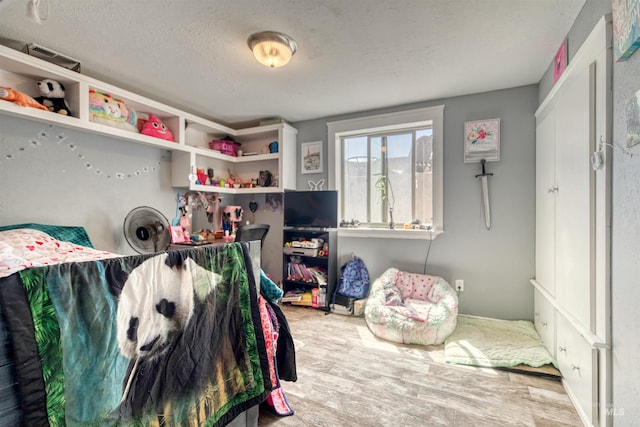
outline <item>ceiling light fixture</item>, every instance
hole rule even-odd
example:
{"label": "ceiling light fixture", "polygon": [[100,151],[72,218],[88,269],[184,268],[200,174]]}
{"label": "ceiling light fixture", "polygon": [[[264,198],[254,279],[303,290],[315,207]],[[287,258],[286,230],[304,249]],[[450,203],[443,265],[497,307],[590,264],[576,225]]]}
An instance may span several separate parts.
{"label": "ceiling light fixture", "polygon": [[252,51],[257,61],[266,66],[273,68],[280,67],[286,65],[296,51],[297,45],[295,41],[287,35],[279,32],[269,31],[266,31],[253,34],[248,38],[247,42],[249,47]]}

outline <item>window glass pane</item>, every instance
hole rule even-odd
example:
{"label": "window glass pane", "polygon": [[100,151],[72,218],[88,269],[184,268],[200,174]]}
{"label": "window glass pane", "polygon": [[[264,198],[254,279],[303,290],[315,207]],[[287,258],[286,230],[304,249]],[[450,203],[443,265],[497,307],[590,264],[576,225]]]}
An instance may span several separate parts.
{"label": "window glass pane", "polygon": [[[432,223],[432,193],[433,128],[429,128],[401,131],[397,133],[375,134],[342,138],[343,150],[342,218],[348,221],[354,219],[366,224],[387,226],[390,220],[388,207],[393,205],[393,219],[395,224],[403,224],[418,220],[428,224]],[[381,184],[386,185],[387,200],[383,200],[379,181],[384,175],[389,179]]]}
{"label": "window glass pane", "polygon": [[432,186],[432,171],[433,149],[433,129],[427,129],[416,131],[415,186],[415,206],[414,219],[418,219],[424,223],[432,224],[432,196],[431,192]]}
{"label": "window glass pane", "polygon": [[369,206],[370,217],[367,222],[379,223],[384,221],[384,204],[380,197],[380,193],[376,187],[376,183],[382,175],[385,162],[383,151],[383,139],[379,136],[370,137],[371,169],[369,183],[369,191],[370,195]]}
{"label": "window glass pane", "polygon": [[[395,223],[404,223],[411,222],[413,218],[412,212],[413,202],[412,204],[413,181],[412,177],[413,169],[413,132],[387,136],[387,142],[388,184],[391,188],[387,189],[389,200],[389,204],[393,206],[393,219]],[[387,216],[386,221],[390,221]]]}
{"label": "window glass pane", "polygon": [[367,216],[368,150],[367,144],[369,139],[365,136],[360,137],[345,138],[343,143],[344,151],[344,171],[342,217],[346,220],[358,219],[361,222],[367,222]]}

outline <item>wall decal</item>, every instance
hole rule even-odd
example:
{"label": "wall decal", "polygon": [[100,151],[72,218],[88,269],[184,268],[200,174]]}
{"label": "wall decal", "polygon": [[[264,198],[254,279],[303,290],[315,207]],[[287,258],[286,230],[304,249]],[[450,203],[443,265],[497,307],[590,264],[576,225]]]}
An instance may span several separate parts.
{"label": "wall decal", "polygon": [[[56,130],[51,124],[48,131],[44,129],[40,130],[35,138],[30,138],[25,145],[19,146],[15,148],[15,152],[5,152],[0,158],[8,161],[15,160],[20,157],[29,155],[29,149],[39,149],[45,144],[52,143],[51,139],[62,149],[69,153],[79,161],[78,165],[87,172],[97,175],[101,175],[108,179],[112,178],[122,180],[138,177],[149,172],[158,172],[161,161],[157,161],[153,164],[144,166],[131,172],[115,171],[107,171],[90,161],[81,150],[79,146],[73,142],[69,142],[67,136],[61,132],[53,137],[48,133]],[[162,159],[166,159],[166,155],[162,155]],[[67,173],[64,169],[60,172]]]}
{"label": "wall decal", "polygon": [[[265,196],[265,204],[271,212],[281,212],[282,206],[282,193],[267,193]],[[267,212],[266,208],[263,212]]]}

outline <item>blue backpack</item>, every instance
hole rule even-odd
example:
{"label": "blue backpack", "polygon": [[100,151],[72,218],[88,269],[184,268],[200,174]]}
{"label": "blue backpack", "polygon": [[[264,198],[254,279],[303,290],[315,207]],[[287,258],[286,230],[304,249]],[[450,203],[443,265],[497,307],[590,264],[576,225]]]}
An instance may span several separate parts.
{"label": "blue backpack", "polygon": [[369,275],[368,270],[363,260],[354,255],[351,260],[347,262],[342,266],[337,289],[337,293],[347,297],[359,299],[367,297],[369,286]]}

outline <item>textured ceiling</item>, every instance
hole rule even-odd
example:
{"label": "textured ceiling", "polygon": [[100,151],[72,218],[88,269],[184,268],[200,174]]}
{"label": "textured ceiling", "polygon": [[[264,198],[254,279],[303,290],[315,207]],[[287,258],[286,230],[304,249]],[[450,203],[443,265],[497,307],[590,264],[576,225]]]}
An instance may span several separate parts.
{"label": "textured ceiling", "polygon": [[[540,80],[586,0],[139,0],[40,0],[42,8],[49,6],[48,18],[39,26],[26,18],[27,0],[0,0],[0,37],[37,43],[80,60],[83,73],[187,111],[230,124],[277,116],[292,122],[396,105],[531,84]],[[263,30],[281,31],[294,37],[299,50],[285,68],[269,69],[256,62],[246,44],[248,35]]]}

